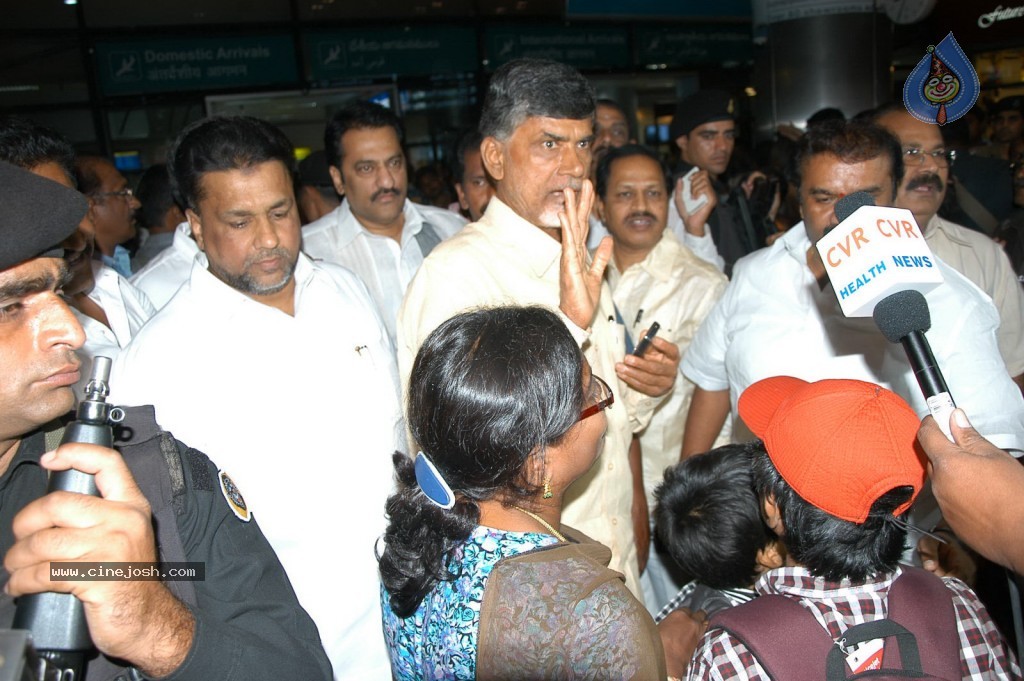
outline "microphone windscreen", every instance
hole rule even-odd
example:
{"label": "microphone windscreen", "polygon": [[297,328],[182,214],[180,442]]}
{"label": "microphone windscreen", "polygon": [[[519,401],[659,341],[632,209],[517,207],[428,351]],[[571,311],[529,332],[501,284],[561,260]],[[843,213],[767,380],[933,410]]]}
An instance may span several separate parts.
{"label": "microphone windscreen", "polygon": [[930,313],[927,302],[923,295],[915,290],[904,290],[892,294],[878,302],[874,309],[872,316],[877,327],[890,342],[897,343],[914,331],[924,332],[930,329]]}
{"label": "microphone windscreen", "polygon": [[863,206],[875,206],[874,198],[868,192],[860,191],[845,196],[836,201],[834,208],[835,214],[839,222],[846,220],[851,215],[859,208]]}

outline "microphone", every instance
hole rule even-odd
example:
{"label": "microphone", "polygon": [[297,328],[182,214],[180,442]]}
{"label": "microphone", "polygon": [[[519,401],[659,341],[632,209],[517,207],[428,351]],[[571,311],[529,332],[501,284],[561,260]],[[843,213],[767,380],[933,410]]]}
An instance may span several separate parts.
{"label": "microphone", "polygon": [[[19,597],[12,627],[31,631],[35,647],[51,668],[62,670],[62,678],[82,679],[87,656],[94,650],[82,603],[73,594],[48,592]],[[112,362],[108,357],[96,356],[85,392],[85,399],[78,404],[75,420],[66,427],[61,443],[76,442],[92,444],[111,448],[113,444],[112,425],[124,419],[124,410],[112,406],[105,400],[109,393],[109,379]],[[58,490],[99,496],[93,475],[71,469],[51,473],[46,493]]]}
{"label": "microphone", "polygon": [[924,294],[942,283],[942,276],[915,220],[909,210],[876,206],[873,197],[865,192],[857,192],[840,198],[833,207],[840,223],[816,243],[845,317],[871,316],[879,329],[890,342],[902,344],[930,412],[950,440],[949,417],[955,405],[925,335],[931,324],[930,312]]}
{"label": "microphone", "polygon": [[873,197],[865,192],[857,192],[839,199],[833,208],[840,223],[830,230],[815,244],[844,315],[848,317],[870,317],[877,303],[892,293],[910,289],[926,293],[943,282],[943,278],[911,212],[905,209],[875,206]]}
{"label": "microphone", "polygon": [[845,196],[836,201],[834,208],[835,216],[842,222],[846,221],[856,210],[863,206],[874,206],[875,202],[872,196],[868,192],[860,191]]}
{"label": "microphone", "polygon": [[880,301],[874,309],[873,318],[877,327],[890,342],[902,344],[912,368],[915,377],[926,400],[929,410],[946,436],[952,441],[949,425],[949,419],[955,404],[925,334],[931,327],[930,313],[926,299],[919,291],[907,290],[895,293]]}

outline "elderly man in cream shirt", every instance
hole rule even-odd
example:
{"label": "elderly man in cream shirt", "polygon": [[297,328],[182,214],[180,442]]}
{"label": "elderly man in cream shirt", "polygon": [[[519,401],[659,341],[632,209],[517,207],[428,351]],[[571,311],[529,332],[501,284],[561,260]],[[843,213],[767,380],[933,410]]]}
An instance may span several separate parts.
{"label": "elderly man in cream shirt", "polygon": [[639,442],[633,436],[645,427],[655,407],[668,395],[676,378],[679,357],[676,345],[658,338],[645,358],[626,357],[623,329],[616,317],[609,290],[601,278],[610,255],[611,240],[604,241],[590,262],[586,248],[588,216],[594,195],[589,179],[595,105],[592,88],[572,67],[544,60],[516,60],[501,67],[491,80],[479,127],[485,139],[480,148],[487,172],[495,181],[496,193],[482,218],[438,246],[428,256],[411,283],[399,315],[398,348],[400,373],[407,378],[418,346],[436,326],[458,312],[477,307],[502,304],[538,304],[558,311],[579,343],[594,372],[612,386],[617,402],[608,413],[608,429],[602,458],[567,491],[562,521],[612,548],[611,567],[625,574],[627,586],[640,598],[639,577],[647,553],[649,528],[642,480]]}

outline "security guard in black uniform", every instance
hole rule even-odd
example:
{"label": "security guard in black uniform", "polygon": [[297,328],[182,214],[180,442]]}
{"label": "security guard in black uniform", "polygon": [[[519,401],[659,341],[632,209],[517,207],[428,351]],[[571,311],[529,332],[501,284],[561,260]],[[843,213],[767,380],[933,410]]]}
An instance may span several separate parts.
{"label": "security guard in black uniform", "polygon": [[[243,497],[203,454],[181,444],[157,426],[152,408],[131,408],[115,434],[119,451],[87,444],[65,444],[46,454],[60,438],[59,418],[73,406],[72,386],[79,380],[79,363],[73,351],[84,341],[83,331],[59,295],[65,271],[59,243],[73,232],[87,209],[85,200],[78,192],[0,161],[0,336],[0,365],[5,375],[0,387],[0,540],[6,593],[0,599],[0,627],[11,627],[17,596],[46,591],[72,593],[84,604],[86,621],[97,652],[87,665],[85,679],[330,679],[331,669],[314,624],[299,604],[281,564],[246,507]],[[202,567],[203,581],[63,581],[51,579],[50,561],[113,563],[194,562]],[[48,472],[70,468],[94,474],[100,497],[63,492],[45,494]]]}
{"label": "security guard in black uniform", "polygon": [[[695,167],[700,171],[693,179],[693,193],[698,194],[708,185],[717,201],[708,202],[713,208],[705,220],[719,254],[724,261],[724,273],[731,277],[732,267],[738,259],[765,245],[766,234],[762,216],[754,216],[743,190],[731,192],[721,179],[731,160],[737,135],[735,101],[727,92],[713,90],[699,90],[679,102],[670,126],[669,135],[681,152],[681,161],[676,174],[679,178]],[[676,189],[677,193],[683,189],[681,183]]]}

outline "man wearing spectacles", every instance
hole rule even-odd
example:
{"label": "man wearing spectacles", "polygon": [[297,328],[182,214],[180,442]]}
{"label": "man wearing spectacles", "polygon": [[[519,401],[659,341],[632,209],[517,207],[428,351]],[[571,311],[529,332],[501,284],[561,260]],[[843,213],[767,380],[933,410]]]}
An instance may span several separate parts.
{"label": "man wearing spectacles", "polygon": [[135,236],[134,214],[141,204],[135,197],[126,179],[108,159],[95,156],[82,156],[77,159],[75,167],[79,191],[86,195],[90,205],[89,216],[95,228],[95,242],[103,262],[126,278],[132,275],[129,252],[123,245]]}
{"label": "man wearing spectacles", "polygon": [[876,122],[895,136],[902,146],[905,172],[897,193],[895,206],[911,210],[931,250],[945,262],[964,275],[990,296],[998,309],[1000,320],[997,335],[1000,351],[1010,375],[1018,385],[1024,388],[1024,295],[1008,258],[1000,246],[985,235],[944,219],[937,214],[944,200],[955,153],[947,150],[938,126],[920,121],[909,114],[900,103],[880,108],[876,115]]}

